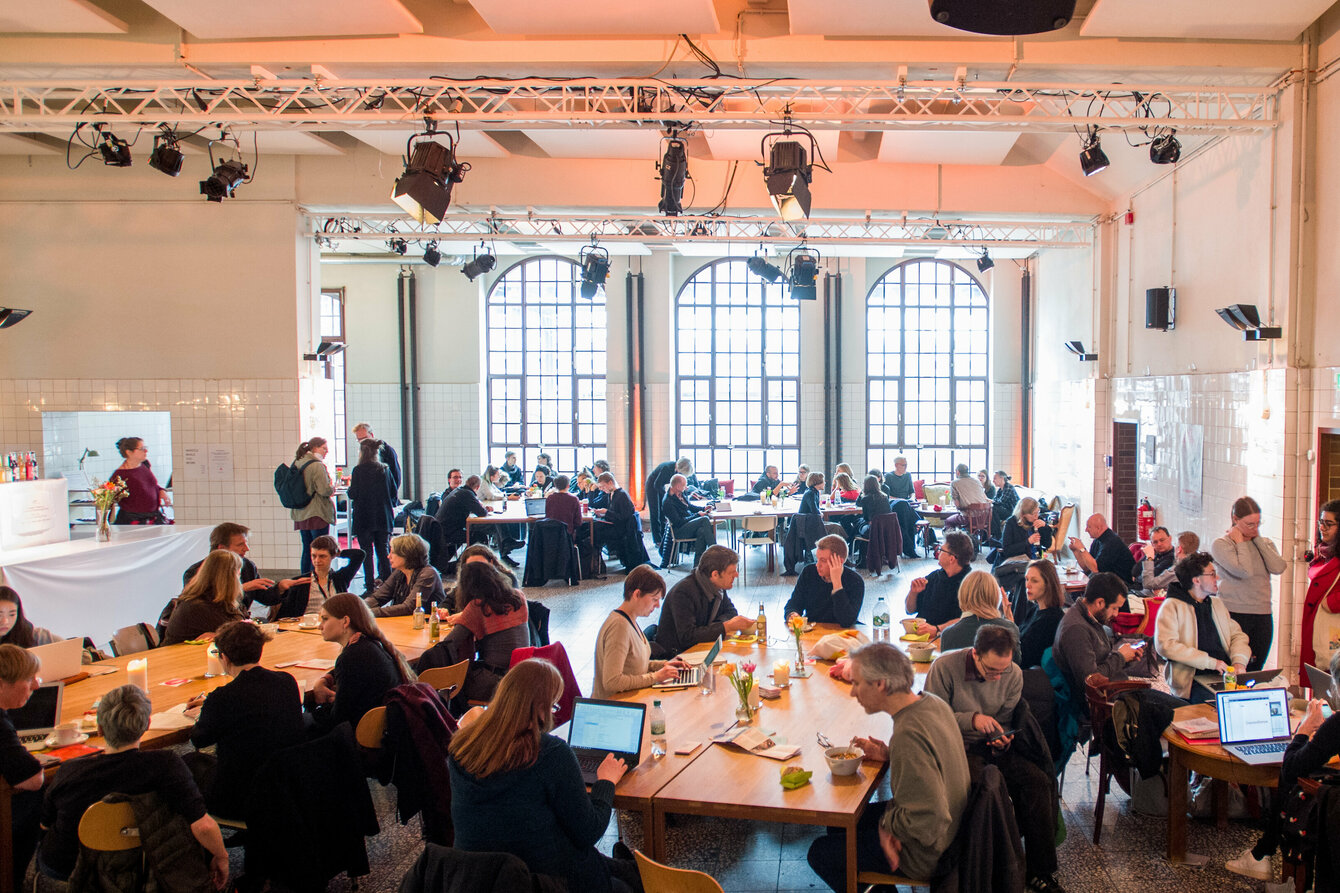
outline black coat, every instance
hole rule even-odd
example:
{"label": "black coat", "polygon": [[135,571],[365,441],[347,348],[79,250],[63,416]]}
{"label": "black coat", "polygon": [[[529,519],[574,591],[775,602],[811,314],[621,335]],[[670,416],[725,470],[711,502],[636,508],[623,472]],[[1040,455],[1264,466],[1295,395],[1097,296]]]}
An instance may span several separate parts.
{"label": "black coat", "polygon": [[[682,526],[705,515],[696,509],[682,496],[667,491],[662,502],[661,514],[663,519],[669,522],[674,531],[679,531]],[[659,537],[661,531],[656,531]]]}
{"label": "black coat", "polygon": [[665,494],[666,487],[675,473],[675,461],[666,461],[658,465],[651,471],[646,480],[645,494],[646,504],[650,514],[651,528],[655,537],[660,537],[663,526],[661,512],[662,504]]}
{"label": "black coat", "polygon": [[621,488],[617,488],[609,499],[609,504],[603,521],[609,524],[609,528],[603,528],[602,540],[612,546],[627,571],[639,565],[651,562],[643,538],[640,518],[629,495]]}
{"label": "black coat", "polygon": [[393,515],[398,502],[396,482],[388,467],[377,463],[367,463],[355,466],[351,473],[351,481],[348,492],[350,504],[350,530],[355,535],[377,533],[389,533],[393,528]]}
{"label": "black coat", "polygon": [[462,485],[449,492],[442,500],[436,514],[436,519],[441,526],[444,543],[464,543],[466,539],[466,528],[467,520],[470,516],[485,517],[488,513],[475,491]]}
{"label": "black coat", "polygon": [[[362,569],[365,553],[360,549],[343,549],[338,556],[347,562],[343,566],[330,572],[328,596],[349,591],[348,587]],[[312,582],[292,585],[282,596],[276,619],[288,617],[299,617],[306,613]]]}

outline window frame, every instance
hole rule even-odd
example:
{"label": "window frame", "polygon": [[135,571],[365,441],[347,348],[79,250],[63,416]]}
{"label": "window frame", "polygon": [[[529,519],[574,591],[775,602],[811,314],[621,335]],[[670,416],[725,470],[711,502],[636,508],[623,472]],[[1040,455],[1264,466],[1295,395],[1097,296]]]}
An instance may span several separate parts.
{"label": "window frame", "polygon": [[[357,461],[357,455],[349,457],[346,351],[339,351],[325,361],[331,367],[331,379],[333,383],[333,397],[332,416],[333,426],[331,451],[334,456],[345,456],[344,467],[352,467]],[[319,305],[317,315],[318,341],[323,340],[339,343],[347,343],[346,294],[345,286],[333,288],[320,288],[319,293]],[[338,307],[339,334],[324,334],[325,304],[326,299],[333,299]]]}

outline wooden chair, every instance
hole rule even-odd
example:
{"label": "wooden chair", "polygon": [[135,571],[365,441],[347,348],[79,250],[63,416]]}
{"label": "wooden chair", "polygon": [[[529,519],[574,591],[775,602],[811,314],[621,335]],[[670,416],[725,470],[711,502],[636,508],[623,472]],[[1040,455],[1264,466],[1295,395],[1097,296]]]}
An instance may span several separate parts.
{"label": "wooden chair", "polygon": [[[1107,745],[1104,730],[1111,718],[1112,708],[1117,697],[1127,691],[1149,688],[1151,683],[1146,680],[1111,680],[1095,672],[1084,679],[1085,693],[1093,735],[1099,744],[1100,760],[1098,791],[1095,804],[1093,844],[1098,845],[1104,816],[1105,798],[1109,788],[1109,783],[1118,768],[1127,765],[1122,755],[1112,753]],[[1127,786],[1118,774],[1118,782],[1125,790]]]}
{"label": "wooden chair", "polygon": [[466,659],[448,667],[437,667],[426,670],[419,674],[418,680],[429,685],[440,693],[444,693],[447,698],[451,697],[464,685],[470,661]]}
{"label": "wooden chair", "polygon": [[645,893],[722,893],[723,887],[708,874],[698,871],[673,868],[651,860],[640,851],[634,851]]}
{"label": "wooden chair", "polygon": [[[739,540],[739,544],[743,546],[766,547],[767,551],[767,569],[770,574],[775,569],[777,540],[775,518],[764,516],[748,516],[743,519],[742,524],[744,531]],[[747,562],[742,558],[742,570],[747,570]],[[746,578],[748,573],[743,573]]]}
{"label": "wooden chair", "polygon": [[978,545],[990,536],[990,525],[992,514],[992,503],[981,503],[968,506],[962,513],[966,520],[968,533]]}
{"label": "wooden chair", "polygon": [[1053,534],[1052,542],[1047,550],[1047,554],[1054,563],[1058,563],[1061,550],[1066,547],[1069,532],[1072,522],[1075,508],[1074,504],[1067,504],[1061,507],[1057,524]]}
{"label": "wooden chair", "polygon": [[930,889],[929,882],[910,879],[903,876],[873,871],[862,871],[857,873],[857,881],[858,885],[864,884],[865,893],[869,893],[875,886],[887,886],[892,887],[905,886],[911,889]]}
{"label": "wooden chair", "polygon": [[386,725],[386,707],[378,706],[366,712],[359,722],[355,734],[356,741],[362,747],[370,749],[377,749],[381,748]]}
{"label": "wooden chair", "polygon": [[78,828],[78,836],[81,844],[93,850],[111,852],[132,850],[140,847],[139,831],[130,801],[110,802],[99,801],[90,805],[81,817]]}

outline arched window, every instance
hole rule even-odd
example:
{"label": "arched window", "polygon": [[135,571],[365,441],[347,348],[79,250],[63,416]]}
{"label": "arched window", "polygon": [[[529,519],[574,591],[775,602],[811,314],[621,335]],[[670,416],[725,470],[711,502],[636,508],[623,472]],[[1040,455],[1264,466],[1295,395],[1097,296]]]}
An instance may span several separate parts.
{"label": "arched window", "polygon": [[748,272],[743,259],[725,259],[705,265],[686,281],[677,296],[676,311],[678,424],[676,441],[678,454],[691,458],[700,481],[714,478],[752,484],[768,464],[778,465],[785,476],[799,464],[799,309],[795,300],[786,296],[781,285],[770,285]]}
{"label": "arched window", "polygon": [[951,479],[955,463],[966,462],[973,471],[986,467],[988,446],[989,314],[987,296],[973,275],[953,263],[936,260],[910,260],[893,268],[874,284],[867,297],[867,352],[868,458],[871,466],[890,471],[895,456],[906,455],[913,476],[931,481]]}
{"label": "arched window", "polygon": [[541,450],[550,454],[555,470],[570,474],[604,456],[606,448],[606,307],[603,287],[592,300],[581,299],[577,285],[579,266],[564,257],[544,257],[524,260],[505,271],[490,290],[486,303],[488,461],[498,465],[507,449],[517,450],[522,468],[532,469]]}

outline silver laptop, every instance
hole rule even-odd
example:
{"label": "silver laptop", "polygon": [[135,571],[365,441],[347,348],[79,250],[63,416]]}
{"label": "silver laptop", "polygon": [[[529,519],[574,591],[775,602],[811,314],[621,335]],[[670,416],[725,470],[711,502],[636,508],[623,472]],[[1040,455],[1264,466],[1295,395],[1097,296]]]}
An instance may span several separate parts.
{"label": "silver laptop", "polygon": [[[1273,681],[1281,675],[1282,671],[1277,669],[1241,673],[1237,677],[1236,684],[1238,688],[1249,688],[1259,684]],[[1212,693],[1217,693],[1224,690],[1222,674],[1210,672],[1202,672],[1195,675],[1194,682],[1204,687]]]}
{"label": "silver laptop", "polygon": [[1289,697],[1287,689],[1273,689],[1221,691],[1216,694],[1220,739],[1221,746],[1228,752],[1251,765],[1280,764],[1292,736],[1289,714]]}
{"label": "silver laptop", "polygon": [[58,681],[40,686],[32,695],[23,707],[8,710],[7,714],[25,748],[30,751],[43,750],[45,738],[52,733],[60,720],[63,698],[63,682]]}
{"label": "silver laptop", "polygon": [[525,511],[528,518],[544,518],[547,510],[547,502],[546,498],[540,497],[527,497],[525,500]]}
{"label": "silver laptop", "polygon": [[572,717],[568,727],[568,742],[577,757],[586,784],[593,784],[596,780],[596,770],[608,754],[613,753],[627,764],[630,769],[636,767],[640,761],[646,705],[641,703],[579,698],[574,701]]}
{"label": "silver laptop", "polygon": [[711,667],[722,647],[723,640],[720,635],[705,655],[701,663],[696,663],[680,669],[677,678],[654,684],[651,688],[658,689],[679,689],[696,686],[704,672],[711,672]]}
{"label": "silver laptop", "polygon": [[1332,678],[1328,672],[1311,664],[1304,664],[1305,670],[1313,698],[1324,699],[1333,710],[1340,710],[1340,699],[1333,689]]}
{"label": "silver laptop", "polygon": [[47,681],[65,680],[82,672],[82,639],[72,638],[45,645],[35,646],[28,649],[41,663],[40,674],[41,678]]}

